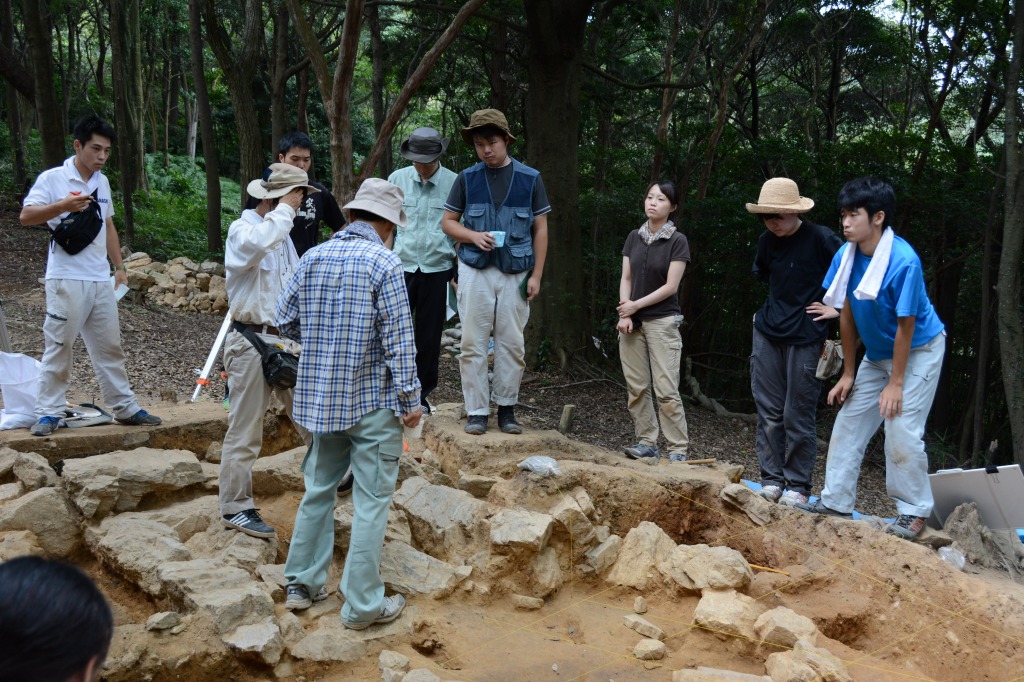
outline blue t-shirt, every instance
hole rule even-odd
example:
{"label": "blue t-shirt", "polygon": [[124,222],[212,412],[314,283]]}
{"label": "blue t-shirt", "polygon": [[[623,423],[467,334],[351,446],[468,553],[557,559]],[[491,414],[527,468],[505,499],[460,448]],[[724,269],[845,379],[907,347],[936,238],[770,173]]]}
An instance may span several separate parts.
{"label": "blue t-shirt", "polygon": [[[911,349],[923,346],[944,330],[944,325],[935,312],[926,291],[920,259],[909,244],[895,235],[889,264],[876,300],[859,300],[852,294],[861,281],[872,259],[856,251],[847,292],[846,304],[850,305],[859,335],[865,344],[868,360],[892,359],[898,317],[915,317],[915,326]],[[839,267],[846,249],[857,247],[847,242],[835,255],[823,283],[826,289],[830,286]]]}

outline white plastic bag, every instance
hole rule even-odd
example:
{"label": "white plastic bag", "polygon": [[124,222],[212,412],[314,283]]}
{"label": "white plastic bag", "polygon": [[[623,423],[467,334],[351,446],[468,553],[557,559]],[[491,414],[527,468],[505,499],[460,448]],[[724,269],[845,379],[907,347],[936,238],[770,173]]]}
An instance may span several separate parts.
{"label": "white plastic bag", "polygon": [[544,477],[548,477],[554,475],[560,475],[556,460],[550,457],[534,455],[527,458],[518,464],[518,468],[535,473]]}
{"label": "white plastic bag", "polygon": [[937,550],[940,557],[945,561],[961,571],[965,570],[966,560],[965,555],[959,550],[951,546],[944,546]]}
{"label": "white plastic bag", "polygon": [[0,352],[0,390],[2,394],[4,406],[0,413],[0,430],[31,427],[35,422],[35,406],[38,390],[38,381],[41,368],[40,362],[23,354],[4,353]]}

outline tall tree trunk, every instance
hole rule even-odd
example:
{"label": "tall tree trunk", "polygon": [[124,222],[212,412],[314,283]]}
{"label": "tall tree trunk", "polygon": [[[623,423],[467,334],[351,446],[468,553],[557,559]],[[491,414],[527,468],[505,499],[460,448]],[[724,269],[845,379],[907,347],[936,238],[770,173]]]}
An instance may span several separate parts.
{"label": "tall tree trunk", "polygon": [[[16,189],[19,195],[27,189],[27,172],[25,162],[25,145],[26,141],[21,126],[21,117],[19,97],[19,91],[16,87],[9,83],[6,88],[7,100],[7,116],[14,156],[14,181]],[[10,0],[0,0],[0,43],[3,47],[5,55],[10,55],[11,62],[8,66],[12,68],[16,66],[13,62],[14,39],[13,10]]]}
{"label": "tall tree trunk", "polygon": [[221,208],[221,195],[218,156],[210,103],[205,75],[202,15],[200,4],[204,0],[189,0],[189,39],[197,116],[200,128],[206,176],[207,210],[207,234],[208,250],[212,253],[221,253],[223,249],[220,218]]}
{"label": "tall tree trunk", "polygon": [[[372,67],[371,76],[371,93],[374,128],[375,132],[380,140],[385,118],[386,111],[385,94],[385,76],[384,71],[386,57],[384,50],[378,5],[374,3],[367,7],[367,23],[370,34],[371,58]],[[380,177],[388,177],[392,170],[392,145],[391,134],[383,138],[383,150],[377,170]]]}
{"label": "tall tree trunk", "polygon": [[[276,145],[289,129],[290,121],[286,96],[286,87],[288,75],[287,61],[288,53],[288,35],[289,15],[288,8],[285,2],[281,1],[275,9],[273,16],[273,37],[274,53],[271,64],[272,69],[271,78],[271,114],[272,144]],[[275,153],[272,158],[277,158]]]}
{"label": "tall tree trunk", "polygon": [[665,150],[667,146],[669,125],[671,120],[672,109],[678,93],[676,88],[671,87],[676,44],[679,36],[681,19],[681,0],[676,0],[674,10],[672,31],[665,49],[663,60],[664,80],[666,86],[662,93],[662,100],[659,118],[656,130],[656,140],[650,178],[651,183],[658,180],[661,176]]}
{"label": "tall tree trunk", "polygon": [[184,100],[184,105],[186,125],[185,153],[190,159],[195,160],[198,131],[198,117],[197,108],[194,96],[189,98],[186,93]]}
{"label": "tall tree trunk", "polygon": [[307,65],[301,69],[298,73],[296,120],[296,129],[308,133],[309,128],[308,121],[308,102],[310,86],[309,77],[309,69]]}
{"label": "tall tree trunk", "polygon": [[29,51],[34,84],[34,103],[39,120],[39,125],[42,147],[42,161],[44,167],[49,168],[61,165],[65,158],[65,142],[66,130],[62,120],[61,109],[56,96],[52,55],[52,38],[50,14],[46,0],[23,0],[23,15],[29,47]]}
{"label": "tall tree trunk", "polygon": [[115,116],[118,135],[118,157],[124,208],[125,240],[130,246],[134,240],[134,192],[144,185],[144,108],[141,53],[140,0],[108,0],[112,55]]}
{"label": "tall tree trunk", "polygon": [[578,148],[580,105],[579,100],[585,30],[593,0],[525,0],[524,5],[530,44],[528,58],[529,86],[526,103],[528,162],[542,173],[553,210],[548,216],[548,247],[541,296],[535,301],[530,346],[535,349],[542,334],[550,338],[561,365],[566,366],[572,353],[586,346],[587,324],[581,301],[585,300],[581,268],[582,248],[579,224]]}
{"label": "tall tree trunk", "polygon": [[1024,180],[1022,173],[1018,91],[1021,85],[1021,72],[1024,59],[1024,0],[1014,0],[1014,14],[1012,56],[1007,65],[1004,149],[1006,159],[1004,229],[996,291],[998,301],[997,322],[1003,381],[1013,441],[1012,445],[1015,461],[1024,466],[1024,321],[1021,314],[1021,261],[1024,248]]}
{"label": "tall tree trunk", "polygon": [[494,22],[489,27],[489,43],[491,47],[488,74],[490,84],[489,107],[506,113],[510,104],[509,91],[509,84],[507,80],[507,61],[508,27],[502,23]]}
{"label": "tall tree trunk", "polygon": [[214,0],[203,0],[203,13],[207,40],[224,74],[232,104],[238,136],[240,156],[239,180],[243,187],[252,179],[261,177],[265,164],[262,147],[259,121],[254,101],[253,77],[256,72],[263,45],[262,0],[239,0],[239,10],[244,19],[241,35],[231,37],[218,19]]}

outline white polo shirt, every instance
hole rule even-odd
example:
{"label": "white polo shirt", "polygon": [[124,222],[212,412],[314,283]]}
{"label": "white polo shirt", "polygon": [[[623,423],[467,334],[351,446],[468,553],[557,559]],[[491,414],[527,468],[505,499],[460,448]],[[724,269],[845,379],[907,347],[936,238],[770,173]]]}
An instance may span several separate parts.
{"label": "white polo shirt", "polygon": [[[110,277],[106,240],[106,220],[114,215],[110,186],[106,177],[99,171],[93,173],[88,182],[84,181],[74,163],[75,155],[65,161],[63,165],[46,170],[39,175],[23,202],[23,206],[46,206],[61,200],[71,191],[80,191],[84,196],[98,190],[97,195],[101,207],[104,224],[93,242],[78,254],[70,255],[60,245],[50,244],[45,279],[69,279],[87,281],[108,281]],[[65,212],[47,221],[52,230],[69,212]]]}

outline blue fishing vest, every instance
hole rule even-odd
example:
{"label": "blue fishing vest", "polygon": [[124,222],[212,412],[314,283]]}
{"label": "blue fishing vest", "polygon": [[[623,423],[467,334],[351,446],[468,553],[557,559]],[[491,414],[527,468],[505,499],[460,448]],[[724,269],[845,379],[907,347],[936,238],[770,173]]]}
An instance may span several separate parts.
{"label": "blue fishing vest", "polygon": [[462,217],[464,226],[477,232],[506,231],[505,246],[488,252],[482,251],[473,244],[462,244],[457,255],[461,261],[470,266],[479,269],[495,266],[504,273],[512,274],[524,272],[533,267],[535,260],[532,236],[532,227],[534,220],[532,205],[534,184],[540,172],[512,159],[513,173],[508,192],[500,208],[495,207],[486,176],[485,164],[481,162],[464,171],[466,198],[466,207]]}

